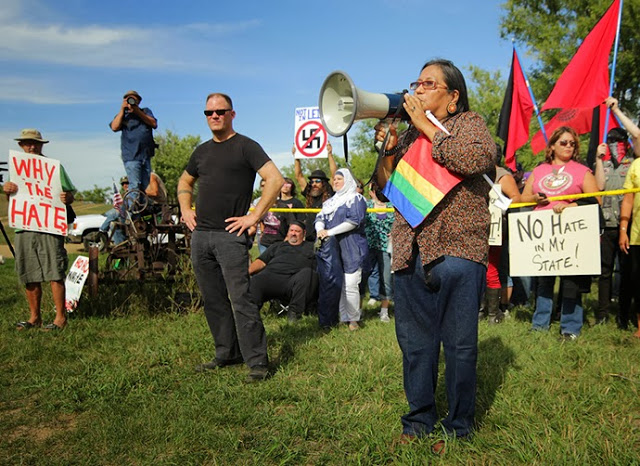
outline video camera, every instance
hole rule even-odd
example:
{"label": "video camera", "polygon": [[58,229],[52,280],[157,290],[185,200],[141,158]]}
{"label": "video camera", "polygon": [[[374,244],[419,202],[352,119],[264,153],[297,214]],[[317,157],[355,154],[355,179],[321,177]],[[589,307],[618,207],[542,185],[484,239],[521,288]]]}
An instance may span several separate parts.
{"label": "video camera", "polygon": [[[8,168],[6,168],[0,167],[0,183],[1,183],[5,180],[3,180],[3,175],[1,172],[5,172],[8,171]],[[0,165],[6,165],[9,163],[7,162],[0,162]]]}

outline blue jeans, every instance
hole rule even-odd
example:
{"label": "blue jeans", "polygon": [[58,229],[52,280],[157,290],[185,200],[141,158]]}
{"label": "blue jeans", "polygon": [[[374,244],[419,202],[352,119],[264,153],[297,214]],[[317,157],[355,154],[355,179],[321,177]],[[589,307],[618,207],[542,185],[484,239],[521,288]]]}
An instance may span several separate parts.
{"label": "blue jeans", "polygon": [[373,249],[369,249],[367,264],[365,268],[365,274],[369,272],[368,282],[370,297],[377,300],[387,299],[391,299],[392,295],[391,262],[391,257],[389,253],[385,251]]}
{"label": "blue jeans", "polygon": [[[122,220],[121,216],[119,211],[115,209],[111,209],[104,214],[106,218],[100,228],[100,231],[105,232],[109,232],[111,222]],[[126,240],[124,233],[121,228],[117,227],[114,230],[111,240],[115,244],[119,244]]]}
{"label": "blue jeans", "polygon": [[[370,298],[379,301],[380,299],[380,292],[379,294],[380,285],[379,278],[380,276],[378,268],[371,264],[367,264],[366,272],[370,271],[370,275],[366,281],[368,289],[369,289]],[[370,249],[369,253],[371,257],[373,250]],[[366,280],[362,280],[363,285]]]}
{"label": "blue jeans", "polygon": [[223,231],[203,231],[195,230],[192,235],[191,254],[194,271],[204,302],[204,312],[215,343],[217,361],[221,362],[238,360],[241,356],[249,367],[268,365],[266,334],[258,307],[251,295],[249,287],[247,235],[238,236],[234,233]]}
{"label": "blue jeans", "polygon": [[[532,328],[539,330],[548,330],[549,328],[553,304],[554,288],[556,277],[538,277],[538,292],[536,302],[536,307],[532,321]],[[563,292],[560,328],[562,334],[567,333],[579,335],[583,324],[583,311],[580,293],[576,298],[565,297]]]}
{"label": "blue jeans", "polygon": [[150,158],[143,161],[124,161],[124,166],[129,182],[129,190],[137,189],[144,191],[150,183],[151,163]]}
{"label": "blue jeans", "polygon": [[403,355],[403,375],[405,392],[409,405],[409,412],[402,417],[403,433],[422,437],[432,432],[438,419],[435,397],[441,342],[444,347],[446,372],[445,379],[449,413],[442,423],[448,433],[460,436],[468,435],[472,431],[475,411],[478,328],[477,315],[486,281],[486,267],[481,264],[447,255],[427,265],[425,273],[418,256],[413,266],[395,273],[395,319],[397,339]]}
{"label": "blue jeans", "polygon": [[319,280],[319,293],[317,310],[318,314],[319,325],[324,328],[328,328],[339,324],[339,308],[340,298],[344,281],[344,272],[338,242],[334,235],[324,240],[316,254],[317,262],[317,268]]}

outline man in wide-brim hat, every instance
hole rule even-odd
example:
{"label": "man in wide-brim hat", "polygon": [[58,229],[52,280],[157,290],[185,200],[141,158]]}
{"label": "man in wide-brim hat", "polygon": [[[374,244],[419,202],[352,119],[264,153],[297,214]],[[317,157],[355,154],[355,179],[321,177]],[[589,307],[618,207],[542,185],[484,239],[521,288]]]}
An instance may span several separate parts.
{"label": "man in wide-brim hat", "polygon": [[[302,172],[300,159],[296,158],[294,161],[294,168],[296,180],[305,199],[306,208],[322,208],[322,203],[334,194],[330,181],[325,172],[319,169],[313,171],[309,177],[305,178]],[[306,241],[314,242],[316,238],[316,234],[314,224],[316,213],[305,213]],[[333,156],[331,143],[327,142],[328,159],[331,177],[333,177],[338,168]],[[292,149],[292,152],[295,156],[296,148],[295,144]]]}
{"label": "man in wide-brim hat", "polygon": [[[41,306],[42,292],[42,282],[50,281],[56,315],[52,323],[45,326],[45,330],[60,330],[65,327],[67,322],[65,306],[65,280],[68,261],[63,236],[49,233],[21,230],[16,230],[15,239],[15,263],[16,271],[21,282],[25,285],[27,302],[30,310],[30,320],[18,322],[15,327],[19,330],[28,330],[42,326]],[[35,129],[28,128],[21,131],[20,136],[15,139],[25,153],[43,156],[42,151],[43,145],[49,142],[43,138],[41,132]],[[63,166],[60,164],[60,179],[63,191],[60,195],[61,201],[68,206],[73,202],[75,189]],[[8,197],[17,193],[19,188],[16,183],[9,181],[2,186]]]}

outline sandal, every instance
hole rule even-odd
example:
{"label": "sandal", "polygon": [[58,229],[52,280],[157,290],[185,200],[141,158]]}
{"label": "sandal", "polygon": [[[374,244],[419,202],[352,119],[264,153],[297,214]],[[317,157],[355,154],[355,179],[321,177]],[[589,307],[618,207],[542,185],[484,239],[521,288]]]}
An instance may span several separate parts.
{"label": "sandal", "polygon": [[28,321],[21,321],[16,323],[16,329],[19,330],[28,330],[39,327],[41,326],[32,323]]}

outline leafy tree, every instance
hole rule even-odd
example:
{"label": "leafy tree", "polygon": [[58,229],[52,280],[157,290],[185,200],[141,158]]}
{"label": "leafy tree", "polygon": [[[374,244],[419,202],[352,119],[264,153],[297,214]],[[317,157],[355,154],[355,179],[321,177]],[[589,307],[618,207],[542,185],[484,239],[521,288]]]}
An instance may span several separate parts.
{"label": "leafy tree", "polygon": [[[509,0],[503,5],[504,15],[501,20],[501,37],[512,38],[526,47],[527,53],[535,59],[537,63],[528,74],[534,92],[541,107],[544,100],[550,93],[553,86],[583,40],[611,4],[612,0]],[[640,15],[640,0],[624,0],[615,81],[614,96],[619,99],[621,106],[634,115],[640,107],[640,32],[637,27],[638,19]]]}
{"label": "leafy tree", "polygon": [[79,201],[93,202],[96,203],[103,203],[108,202],[111,198],[112,188],[106,187],[101,188],[96,185],[94,185],[93,189],[77,192],[74,198]]}
{"label": "leafy tree", "polygon": [[161,177],[165,184],[170,199],[175,199],[178,179],[184,170],[194,149],[200,144],[201,140],[199,136],[188,135],[181,137],[169,130],[162,134],[155,135],[155,139],[159,146],[155,156],[152,160],[153,170]]}

